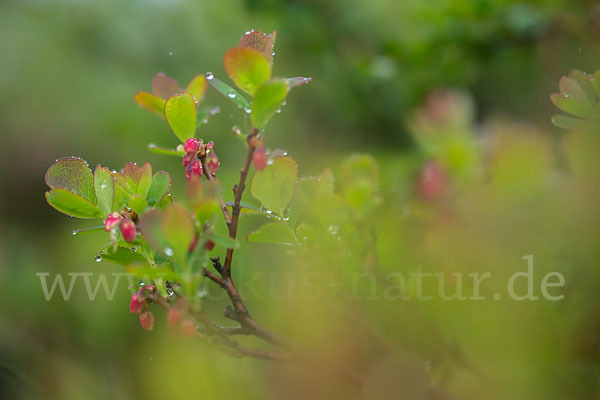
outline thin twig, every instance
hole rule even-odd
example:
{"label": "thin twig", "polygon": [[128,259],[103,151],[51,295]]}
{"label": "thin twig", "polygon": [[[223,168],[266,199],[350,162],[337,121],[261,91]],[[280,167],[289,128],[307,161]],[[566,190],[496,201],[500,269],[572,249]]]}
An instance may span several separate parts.
{"label": "thin twig", "polygon": [[[250,348],[239,343],[228,336],[235,334],[241,334],[241,328],[221,328],[216,325],[201,311],[193,310],[184,299],[179,299],[178,303],[181,302],[188,313],[203,325],[206,330],[206,333],[217,336],[224,345],[231,349],[235,350],[235,354],[227,351],[228,354],[243,357],[251,357],[265,360],[276,361],[285,361],[289,362],[298,360],[300,359],[290,354],[286,354],[271,352]],[[167,311],[171,308],[172,304],[169,298],[165,298],[161,296],[156,292],[148,293],[148,299],[157,304]],[[204,335],[198,331],[200,337],[205,339]]]}
{"label": "thin twig", "polygon": [[[229,230],[229,236],[234,239],[236,238],[238,225],[239,216],[241,211],[241,199],[246,186],[245,185],[246,180],[256,147],[255,139],[258,134],[258,129],[252,129],[252,132],[248,135],[247,140],[248,145],[246,157],[244,165],[240,171],[240,181],[233,187],[234,197],[234,203],[232,209],[231,224],[228,224]],[[230,277],[230,272],[234,249],[229,247],[223,267],[225,276]]]}

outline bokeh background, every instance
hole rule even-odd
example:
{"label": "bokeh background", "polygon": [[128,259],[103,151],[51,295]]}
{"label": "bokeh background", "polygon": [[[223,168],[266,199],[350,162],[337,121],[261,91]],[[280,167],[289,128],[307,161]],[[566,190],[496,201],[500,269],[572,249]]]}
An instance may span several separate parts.
{"label": "bokeh background", "polygon": [[[574,68],[592,72],[600,67],[600,3],[589,0],[441,0],[371,1],[197,0],[5,0],[0,3],[0,131],[2,138],[0,165],[0,372],[3,398],[78,399],[241,398],[490,399],[588,399],[600,397],[600,311],[598,307],[598,187],[597,132],[564,133],[550,124],[556,111],[547,96],[558,90],[558,79]],[[71,230],[86,225],[55,212],[44,202],[44,172],[56,158],[73,155],[119,170],[127,161],[149,162],[175,177],[174,197],[184,192],[180,161],[147,152],[147,142],[173,147],[178,143],[165,124],[137,107],[132,98],[138,90],[150,90],[152,76],[160,70],[184,83],[207,70],[227,81],[221,58],[246,30],[277,31],[274,75],[313,77],[313,83],[293,90],[286,106],[269,125],[267,147],[284,149],[299,162],[301,177],[319,174],[326,166],[343,175],[342,161],[351,153],[370,153],[379,166],[374,181],[380,206],[362,217],[362,234],[342,237],[348,247],[323,242],[303,258],[274,246],[252,245],[238,257],[237,280],[257,282],[244,294],[254,317],[319,355],[319,365],[278,365],[250,359],[233,359],[191,339],[171,338],[158,311],[156,331],[144,332],[128,309],[129,289],[121,283],[113,301],[88,299],[82,284],[76,285],[70,302],[57,296],[46,302],[36,273],[121,272],[121,268],[93,258],[106,239],[103,235],[73,236]],[[430,271],[464,272],[491,271],[498,277],[484,290],[491,297],[513,272],[525,270],[524,255],[536,256],[536,289],[544,273],[558,270],[565,276],[564,301],[415,302],[360,298],[347,305],[333,288],[316,299],[273,292],[309,272],[332,273],[342,283],[361,271],[411,274],[419,264]],[[205,139],[215,140],[221,162],[221,179],[227,189],[233,184],[244,151],[230,131],[243,117],[214,91],[206,100],[222,109],[200,132]],[[431,158],[440,164],[447,189],[439,202],[426,200],[418,178]],[[225,299],[206,301],[210,313],[219,320]],[[367,346],[371,334],[380,337],[385,349]],[[241,231],[247,234],[259,220],[248,216]],[[352,262],[339,263],[339,251],[352,255]],[[320,210],[325,221],[330,211]]]}

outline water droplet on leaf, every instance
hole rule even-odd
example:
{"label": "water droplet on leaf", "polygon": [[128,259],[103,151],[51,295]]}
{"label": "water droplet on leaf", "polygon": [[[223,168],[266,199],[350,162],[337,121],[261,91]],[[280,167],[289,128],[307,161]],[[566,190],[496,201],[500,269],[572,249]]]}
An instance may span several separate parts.
{"label": "water droplet on leaf", "polygon": [[206,72],[206,74],[205,75],[208,80],[212,80],[214,77],[213,73],[211,72]]}

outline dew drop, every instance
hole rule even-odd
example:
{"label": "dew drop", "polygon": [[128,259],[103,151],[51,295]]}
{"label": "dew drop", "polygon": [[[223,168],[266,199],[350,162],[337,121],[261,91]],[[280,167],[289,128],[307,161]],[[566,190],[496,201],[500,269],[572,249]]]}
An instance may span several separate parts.
{"label": "dew drop", "polygon": [[281,109],[279,107],[276,111],[276,113],[281,113]]}
{"label": "dew drop", "polygon": [[214,77],[213,73],[211,72],[206,72],[206,74],[205,75],[208,80],[212,80]]}
{"label": "dew drop", "polygon": [[98,263],[102,261],[102,258],[100,254],[97,254],[97,256],[96,254],[94,258],[95,262],[97,262]]}
{"label": "dew drop", "polygon": [[168,54],[169,56],[173,56],[173,52],[171,50]]}
{"label": "dew drop", "polygon": [[169,287],[167,287],[166,290],[167,295],[169,296],[173,296],[175,293],[173,289]]}
{"label": "dew drop", "polygon": [[228,93],[228,97],[233,99],[236,98],[236,94],[234,93]]}
{"label": "dew drop", "polygon": [[251,109],[249,108],[247,108],[244,110],[246,114],[250,114],[251,113]]}
{"label": "dew drop", "polygon": [[210,114],[213,115],[214,115],[220,112],[220,107],[217,106],[210,109]]}
{"label": "dew drop", "polygon": [[73,230],[72,233],[73,236],[77,235],[77,231],[75,230]]}
{"label": "dew drop", "polygon": [[169,257],[173,256],[173,251],[170,247],[166,247],[165,250],[165,254]]}

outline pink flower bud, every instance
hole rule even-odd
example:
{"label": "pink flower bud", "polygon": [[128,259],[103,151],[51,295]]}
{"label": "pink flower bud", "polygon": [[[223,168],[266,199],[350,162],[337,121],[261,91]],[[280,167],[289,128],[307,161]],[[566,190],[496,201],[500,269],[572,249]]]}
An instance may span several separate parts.
{"label": "pink flower bud", "polygon": [[446,179],[445,174],[441,166],[435,161],[428,161],[420,171],[417,182],[417,192],[420,198],[427,201],[432,201],[437,199],[442,196],[446,189]]}
{"label": "pink flower bud", "polygon": [[207,167],[209,171],[212,175],[216,175],[217,172],[219,167],[219,159],[213,149],[208,156],[207,162]]}
{"label": "pink flower bud", "polygon": [[114,212],[111,214],[106,218],[104,228],[105,226],[105,231],[110,231],[121,222],[122,218],[122,217],[118,212]]}
{"label": "pink flower bud", "polygon": [[191,167],[192,172],[194,175],[201,176],[202,174],[202,165],[199,160],[194,160],[193,162],[192,160]]}
{"label": "pink flower bud", "polygon": [[148,331],[153,330],[154,326],[154,321],[155,323],[154,317],[151,311],[147,309],[144,309],[139,315],[139,319],[140,323],[145,330]]}
{"label": "pink flower bud", "polygon": [[140,312],[144,307],[146,303],[146,297],[143,293],[142,291],[137,291],[132,295],[130,305],[130,312],[134,314],[136,314]]}
{"label": "pink flower bud", "polygon": [[265,150],[263,145],[260,145],[255,151],[253,155],[253,163],[256,170],[259,171],[263,170],[267,165],[268,160],[268,156]]}
{"label": "pink flower bud", "polygon": [[212,251],[215,246],[215,242],[209,239],[209,240],[206,241],[204,245],[205,249],[209,250],[207,251]]}
{"label": "pink flower bud", "polygon": [[129,218],[127,218],[122,221],[120,226],[121,232],[125,241],[129,243],[133,241],[135,239],[136,233],[136,228],[135,223]]}
{"label": "pink flower bud", "polygon": [[178,333],[183,316],[183,312],[180,307],[176,306],[175,306],[171,308],[170,309],[167,316],[167,321],[169,328],[172,333]]}
{"label": "pink flower bud", "polygon": [[214,148],[214,143],[215,142],[211,141],[207,144],[206,143],[206,147],[211,150]]}
{"label": "pink flower bud", "polygon": [[202,166],[199,160],[193,160],[186,168],[185,173],[186,171],[186,177],[188,181],[190,181],[193,175],[200,177],[202,176]]}
{"label": "pink flower bud", "polygon": [[188,139],[187,139],[184,145],[184,151],[188,154],[192,153],[190,154],[196,153],[199,149],[199,144],[197,139],[195,138],[190,138]]}
{"label": "pink flower bud", "polygon": [[181,325],[181,328],[182,332],[185,337],[191,337],[194,333],[196,330],[195,326],[192,320],[188,318],[186,318]]}
{"label": "pink flower bud", "polygon": [[183,159],[182,163],[184,167],[187,167],[191,162],[194,157],[192,154],[186,154],[183,158]]}

